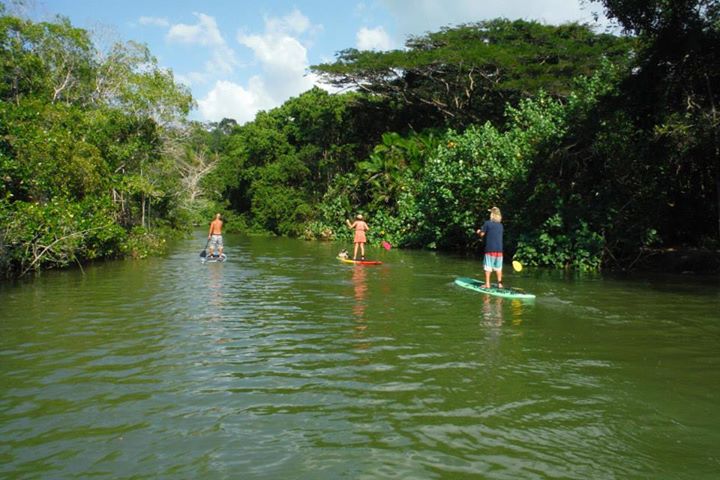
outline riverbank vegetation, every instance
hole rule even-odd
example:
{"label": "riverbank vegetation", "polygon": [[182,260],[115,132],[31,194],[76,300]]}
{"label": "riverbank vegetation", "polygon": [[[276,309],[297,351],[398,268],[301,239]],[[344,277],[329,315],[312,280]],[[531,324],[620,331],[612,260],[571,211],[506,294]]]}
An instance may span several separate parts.
{"label": "riverbank vegetation", "polygon": [[0,173],[4,180],[0,196],[0,269],[17,273],[122,254],[142,255],[148,244],[162,244],[162,231],[183,229],[221,205],[235,226],[276,234],[316,239],[350,239],[344,220],[361,211],[371,224],[370,243],[385,240],[402,247],[469,251],[483,248],[473,233],[493,204],[503,209],[508,253],[526,264],[587,270],[638,267],[645,258],[667,248],[720,248],[720,127],[717,110],[720,88],[720,7],[718,1],[638,2],[603,0],[606,13],[624,30],[622,35],[599,33],[584,25],[546,25],[529,21],[493,20],[445,28],[408,39],[404,49],[384,52],[342,50],[333,62],[312,66],[313,72],[345,93],[331,94],[316,87],[241,126],[231,119],[201,127],[185,120],[194,100],[142,45],[127,43],[99,53],[86,33],[63,21],[39,24],[4,16],[0,29],[3,80],[0,86]]}
{"label": "riverbank vegetation", "polygon": [[408,39],[405,49],[387,52],[340,51],[335,62],[313,66],[313,71],[335,86],[349,89],[348,93],[332,96],[316,88],[259,117],[253,122],[235,128],[222,142],[220,166],[224,181],[219,188],[250,225],[282,235],[350,239],[342,219],[362,211],[373,228],[370,243],[385,240],[403,247],[466,250],[482,249],[473,232],[487,216],[487,207],[497,204],[505,213],[508,251],[523,263],[558,268],[631,268],[668,247],[718,250],[720,169],[717,105],[720,90],[717,47],[720,22],[717,2],[693,1],[642,5],[610,0],[604,2],[608,16],[617,19],[625,35],[598,34],[584,25],[549,26],[527,21],[495,20],[449,28]]}
{"label": "riverbank vegetation", "polygon": [[124,256],[140,257],[161,251],[168,233],[186,228],[199,206],[197,185],[213,159],[207,155],[206,139],[197,140],[205,131],[185,121],[194,101],[186,88],[175,83],[171,72],[161,68],[146,46],[131,42],[116,44],[104,52],[94,46],[87,31],[74,27],[66,19],[37,23],[10,16],[0,17],[0,192],[0,271],[6,276],[21,275],[44,268],[62,267],[97,259]]}

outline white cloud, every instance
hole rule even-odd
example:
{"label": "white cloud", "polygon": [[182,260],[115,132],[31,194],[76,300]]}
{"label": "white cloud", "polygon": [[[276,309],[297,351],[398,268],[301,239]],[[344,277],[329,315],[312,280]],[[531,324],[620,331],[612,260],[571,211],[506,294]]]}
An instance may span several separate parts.
{"label": "white cloud", "polygon": [[168,27],[170,24],[166,18],[150,17],[141,16],[138,21],[141,25],[150,26]]}
{"label": "white cloud", "polygon": [[270,72],[291,72],[295,73],[302,72],[308,64],[307,51],[303,45],[295,38],[281,34],[266,34],[262,35],[239,36],[238,41],[253,51],[255,57],[260,63],[263,69]]}
{"label": "white cloud", "polygon": [[[205,97],[198,101],[199,114],[203,120],[218,121],[225,117],[233,118],[241,124],[253,120],[258,111],[271,109],[277,107],[292,97],[301,94],[316,85],[332,91],[329,87],[321,85],[317,76],[308,72],[309,63],[307,45],[308,37],[323,27],[311,23],[297,8],[287,16],[266,18],[263,32],[250,34],[239,32],[236,38],[238,43],[246,47],[252,52],[254,61],[260,70],[260,74],[251,77],[245,85],[226,80],[219,80]],[[218,62],[217,69],[222,67],[221,57],[213,58]]]}
{"label": "white cloud", "polygon": [[262,79],[258,76],[254,76],[249,80],[247,88],[232,82],[223,80],[216,82],[214,87],[205,98],[198,101],[198,107],[201,117],[206,120],[218,121],[224,118],[234,118],[240,125],[254,119],[257,112],[261,110],[266,110],[275,106],[274,100],[269,97]]}
{"label": "white cloud", "polygon": [[166,38],[169,42],[208,47],[203,50],[209,53],[209,59],[204,62],[204,71],[198,71],[176,75],[182,82],[189,86],[206,84],[214,78],[232,74],[238,63],[234,50],[228,46],[220,32],[215,18],[202,13],[194,13],[198,20],[195,25],[181,24],[175,24],[169,28]]}
{"label": "white cloud", "polygon": [[173,42],[202,45],[202,46],[221,45],[225,44],[216,22],[214,18],[202,13],[193,13],[198,19],[198,23],[193,25],[185,24],[173,24],[167,34],[168,41]]}
{"label": "white cloud", "polygon": [[206,72],[214,75],[223,74],[229,74],[233,72],[235,67],[238,63],[233,50],[225,44],[216,46],[211,52],[211,59],[206,62],[205,67]]}
{"label": "white cloud", "polygon": [[593,23],[593,13],[602,13],[602,9],[597,5],[592,5],[575,0],[544,0],[540,2],[532,2],[525,0],[505,0],[501,2],[489,2],[473,0],[456,0],[450,1],[428,0],[380,0],[397,22],[398,32],[404,39],[409,35],[419,35],[429,31],[435,31],[444,26],[470,23],[497,18],[536,20],[549,24],[559,24],[574,21]]}
{"label": "white cloud", "polygon": [[300,10],[295,9],[288,15],[278,18],[265,18],[266,28],[266,32],[271,33],[302,34],[308,31],[312,26],[308,18],[299,11]]}
{"label": "white cloud", "polygon": [[382,51],[391,50],[393,47],[393,43],[389,36],[383,27],[377,27],[373,29],[370,29],[363,27],[356,33],[356,45],[359,50],[377,50]]}
{"label": "white cloud", "polygon": [[191,72],[186,74],[178,73],[174,73],[175,80],[189,87],[206,84],[210,78],[210,74],[203,72]]}
{"label": "white cloud", "polygon": [[263,35],[238,35],[238,41],[253,51],[254,57],[259,63],[263,73],[265,94],[274,100],[274,106],[279,105],[289,98],[313,87],[313,79],[305,75],[309,63],[306,49],[297,38],[272,30],[267,30]]}

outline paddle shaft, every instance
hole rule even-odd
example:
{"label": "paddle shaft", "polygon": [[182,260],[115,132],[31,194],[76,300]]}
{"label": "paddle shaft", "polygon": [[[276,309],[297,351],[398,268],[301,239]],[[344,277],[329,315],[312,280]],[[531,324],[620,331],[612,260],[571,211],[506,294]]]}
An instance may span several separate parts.
{"label": "paddle shaft", "polygon": [[201,252],[200,255],[200,257],[206,257],[207,254],[206,251],[210,241],[210,239],[209,237],[204,248]]}

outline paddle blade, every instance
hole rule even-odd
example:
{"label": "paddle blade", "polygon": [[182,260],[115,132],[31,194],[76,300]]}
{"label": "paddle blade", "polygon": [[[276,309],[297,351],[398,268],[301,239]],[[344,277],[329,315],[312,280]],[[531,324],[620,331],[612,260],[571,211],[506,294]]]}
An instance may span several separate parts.
{"label": "paddle blade", "polygon": [[522,271],[523,266],[522,265],[519,261],[514,260],[512,263],[513,269],[517,272],[518,272]]}
{"label": "paddle blade", "polygon": [[201,258],[205,258],[207,255],[206,251],[208,247],[210,242],[210,238],[209,237],[204,248],[201,252],[200,255]]}
{"label": "paddle blade", "polygon": [[389,251],[392,247],[392,246],[389,242],[385,241],[384,240],[381,244],[381,245],[385,250]]}

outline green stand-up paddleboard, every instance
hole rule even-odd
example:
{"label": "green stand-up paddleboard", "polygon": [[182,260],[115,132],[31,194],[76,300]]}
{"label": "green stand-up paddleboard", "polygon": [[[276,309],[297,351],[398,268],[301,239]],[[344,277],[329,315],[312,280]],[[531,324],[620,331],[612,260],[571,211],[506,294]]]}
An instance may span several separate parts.
{"label": "green stand-up paddleboard", "polygon": [[535,299],[535,295],[528,293],[521,289],[517,288],[498,288],[496,284],[491,284],[491,288],[484,288],[484,282],[471,278],[463,277],[455,278],[455,284],[478,292],[501,297],[515,299]]}

